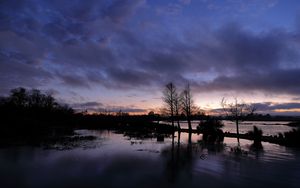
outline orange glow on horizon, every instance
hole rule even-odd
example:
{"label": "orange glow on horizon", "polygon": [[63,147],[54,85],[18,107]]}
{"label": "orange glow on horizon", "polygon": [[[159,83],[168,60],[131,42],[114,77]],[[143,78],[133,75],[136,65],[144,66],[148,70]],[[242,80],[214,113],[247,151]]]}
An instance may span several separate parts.
{"label": "orange glow on horizon", "polygon": [[275,109],[274,112],[299,112],[300,114],[300,108],[293,108],[289,109]]}

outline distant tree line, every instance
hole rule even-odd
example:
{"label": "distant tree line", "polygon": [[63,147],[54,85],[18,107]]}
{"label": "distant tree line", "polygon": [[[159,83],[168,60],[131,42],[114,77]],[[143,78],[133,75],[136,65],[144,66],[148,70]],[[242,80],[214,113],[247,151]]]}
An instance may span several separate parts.
{"label": "distant tree line", "polygon": [[15,88],[17,89],[12,89],[9,96],[7,97],[1,97],[0,102],[0,106],[2,107],[6,107],[6,111],[8,109],[20,110],[24,109],[29,110],[33,110],[54,111],[58,111],[66,113],[72,113],[74,112],[72,108],[71,108],[66,105],[62,105],[58,104],[52,95],[45,93],[44,93],[37,89],[27,90],[24,88]]}
{"label": "distant tree line", "polygon": [[72,108],[67,105],[59,104],[51,94],[35,89],[30,90],[20,87],[11,90],[9,95],[5,97],[0,97],[0,128],[3,130],[17,130],[21,133],[20,129],[24,130],[32,129],[29,131],[35,132],[39,129],[48,128],[114,128],[125,125],[136,126],[134,127],[141,126],[141,127],[151,125],[153,121],[159,121],[160,116],[158,116],[153,113],[153,115],[129,115],[128,113],[120,111],[115,113],[104,113],[90,114],[86,112],[76,113]]}
{"label": "distant tree line", "polygon": [[9,96],[0,98],[0,115],[2,116],[1,121],[5,124],[14,124],[16,125],[22,123],[22,124],[26,123],[30,124],[39,123],[39,121],[45,120],[45,123],[50,122],[57,120],[61,120],[66,118],[66,116],[70,116],[74,114],[74,110],[66,105],[60,105],[50,94],[44,93],[36,89],[28,90],[24,88],[15,88],[17,89],[12,89]]}

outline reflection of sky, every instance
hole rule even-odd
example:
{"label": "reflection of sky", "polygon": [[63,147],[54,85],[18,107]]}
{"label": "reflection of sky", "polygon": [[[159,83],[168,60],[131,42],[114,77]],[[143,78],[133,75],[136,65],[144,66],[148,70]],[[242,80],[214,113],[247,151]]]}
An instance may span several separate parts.
{"label": "reflection of sky", "polygon": [[[281,121],[282,122],[274,121],[243,121],[239,123],[239,129],[240,133],[244,134],[249,132],[253,130],[253,126],[256,126],[263,131],[263,135],[269,136],[272,135],[274,136],[279,134],[277,133],[282,133],[291,131],[291,130],[295,128],[286,125],[291,122],[285,121],[287,122]],[[225,124],[224,125],[221,129],[225,132],[236,133],[236,125],[234,121],[229,121],[225,120],[227,121],[221,121]],[[183,128],[188,129],[188,125],[186,121],[180,121],[180,125],[182,129]],[[192,129],[196,129],[199,124],[199,121],[192,121]],[[182,140],[187,141],[188,137],[187,138],[187,134],[184,134]],[[171,124],[170,122],[160,122],[162,123]],[[193,139],[199,139],[202,137],[198,138],[194,136]]]}
{"label": "reflection of sky", "polygon": [[[196,142],[201,137],[193,135],[192,151],[188,149],[185,132],[181,136],[181,143],[178,149],[176,137],[173,153],[171,148],[171,138],[165,138],[165,142],[157,142],[155,138],[140,140],[124,138],[121,134],[117,134],[107,131],[78,131],[83,135],[95,135],[99,138],[95,142],[82,143],[82,145],[87,144],[92,147],[86,147],[74,148],[70,150],[45,150],[30,147],[4,148],[0,149],[0,163],[1,165],[0,174],[2,178],[2,185],[7,185],[23,187],[51,187],[80,186],[138,187],[142,185],[148,187],[172,186],[179,187],[183,185],[194,187],[201,185],[206,186],[242,186],[250,187],[258,183],[266,183],[269,185],[277,185],[295,186],[299,184],[299,151],[272,144],[263,143],[264,150],[260,152],[250,151],[249,146],[253,142],[241,139],[241,148],[248,153],[238,156],[231,152],[231,148],[237,146],[237,142],[235,138],[225,138],[225,145],[216,147],[209,145],[202,145]],[[279,175],[281,178],[273,178]],[[191,158],[188,156],[191,151]],[[202,154],[206,157],[201,158]]]}

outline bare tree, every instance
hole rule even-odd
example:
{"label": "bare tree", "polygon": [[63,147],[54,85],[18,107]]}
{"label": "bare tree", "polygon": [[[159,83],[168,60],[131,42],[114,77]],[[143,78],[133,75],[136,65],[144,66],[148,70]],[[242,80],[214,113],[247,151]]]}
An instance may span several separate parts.
{"label": "bare tree", "polygon": [[236,99],[235,97],[233,102],[227,102],[227,101],[224,97],[221,102],[221,105],[225,113],[228,118],[236,123],[237,136],[238,144],[239,142],[239,122],[243,121],[244,120],[246,116],[252,115],[256,109],[254,105],[250,104],[247,104],[243,102],[239,102],[237,98]]}
{"label": "bare tree", "polygon": [[174,111],[177,123],[178,129],[179,131],[180,129],[179,116],[180,108],[181,108],[180,104],[181,100],[181,96],[177,94],[179,93],[175,92],[174,103]]}
{"label": "bare tree", "polygon": [[174,115],[175,109],[174,102],[176,95],[176,89],[175,85],[171,82],[166,85],[164,90],[163,92],[163,96],[162,98],[165,105],[165,109],[166,113],[170,116],[172,125],[174,128]]}
{"label": "bare tree", "polygon": [[191,116],[195,108],[195,106],[192,97],[190,86],[191,85],[187,84],[185,89],[181,94],[181,101],[183,113],[184,113],[187,119],[188,123],[189,130],[191,133],[192,128],[191,123]]}

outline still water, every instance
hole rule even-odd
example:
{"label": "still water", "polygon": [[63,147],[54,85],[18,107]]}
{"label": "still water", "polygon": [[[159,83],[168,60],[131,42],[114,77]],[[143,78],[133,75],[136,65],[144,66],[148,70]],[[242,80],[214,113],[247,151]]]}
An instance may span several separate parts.
{"label": "still water", "polygon": [[300,181],[300,150],[263,142],[263,151],[250,150],[251,141],[241,140],[242,153],[237,154],[231,150],[238,145],[235,138],[225,138],[224,143],[216,145],[207,145],[201,141],[202,135],[192,134],[192,143],[188,143],[188,133],[181,133],[180,138],[176,134],[174,138],[166,137],[163,141],[159,141],[155,138],[134,138],[110,131],[88,130],[78,130],[77,133],[81,135],[96,135],[96,140],[82,141],[74,147],[56,146],[52,149],[45,149],[41,147],[20,147],[0,148],[0,173],[1,187],[153,187],[254,187],[272,186],[277,187],[299,187]]}
{"label": "still water", "polygon": [[[243,134],[247,133],[249,131],[253,130],[253,126],[256,126],[263,131],[263,135],[269,136],[272,135],[278,135],[278,133],[282,133],[290,131],[294,128],[286,125],[290,123],[291,122],[285,121],[244,121],[239,123],[239,132]],[[224,127],[221,129],[225,132],[237,133],[236,132],[236,126],[235,122],[223,120]],[[180,124],[181,128],[188,128],[188,125],[186,121],[180,121]],[[200,121],[192,121],[192,125],[193,129],[196,129],[199,124]],[[172,124],[169,122],[163,122],[161,123]],[[176,122],[175,125],[177,125]]]}

